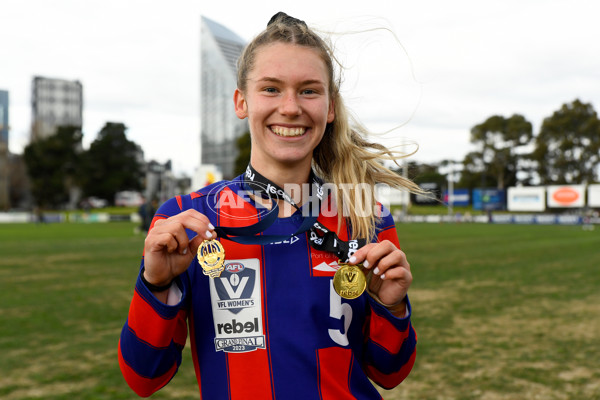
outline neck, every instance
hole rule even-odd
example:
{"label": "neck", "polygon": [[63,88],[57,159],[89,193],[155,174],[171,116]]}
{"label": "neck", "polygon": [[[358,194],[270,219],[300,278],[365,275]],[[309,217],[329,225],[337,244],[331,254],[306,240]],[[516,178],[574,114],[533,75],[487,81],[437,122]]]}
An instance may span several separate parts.
{"label": "neck", "polygon": [[[303,201],[303,192],[304,184],[309,183],[309,178],[311,169],[310,160],[306,165],[300,166],[296,164],[292,166],[282,165],[275,166],[271,165],[264,165],[259,162],[256,163],[251,160],[252,167],[260,174],[286,191],[296,203],[300,207]],[[281,200],[277,200],[279,207],[279,217],[286,217],[290,216],[295,212],[295,208],[290,204]]]}
{"label": "neck", "polygon": [[301,165],[296,164],[292,165],[288,165],[284,164],[275,166],[271,165],[263,165],[259,162],[251,160],[251,164],[253,168],[266,178],[270,180],[282,188],[285,188],[285,184],[300,185],[304,183],[308,183],[311,169],[310,161]]}

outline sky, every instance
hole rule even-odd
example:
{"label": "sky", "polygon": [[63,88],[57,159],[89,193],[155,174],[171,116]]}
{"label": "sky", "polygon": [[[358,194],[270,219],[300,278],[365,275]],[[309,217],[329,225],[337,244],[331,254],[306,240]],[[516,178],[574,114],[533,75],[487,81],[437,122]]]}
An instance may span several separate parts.
{"label": "sky", "polygon": [[536,135],[544,119],[575,99],[591,104],[600,113],[600,2],[593,0],[528,0],[480,1],[413,0],[367,1],[337,0],[271,1],[143,0],[0,0],[0,90],[9,90],[10,102],[9,150],[20,154],[28,142],[31,119],[31,84],[33,75],[82,81],[84,93],[84,147],[88,147],[106,122],[123,122],[128,128],[127,137],[143,147],[146,160],[172,161],[175,173],[191,175],[199,162],[199,48],[200,16],[204,16],[224,25],[248,41],[265,27],[269,18],[278,11],[284,11],[329,34],[344,68],[343,94],[354,115],[373,132],[388,132],[373,139],[390,146],[407,144],[406,151],[418,150],[409,160],[420,162],[458,161],[475,148],[470,142],[470,129],[491,116],[521,114],[531,122]]}

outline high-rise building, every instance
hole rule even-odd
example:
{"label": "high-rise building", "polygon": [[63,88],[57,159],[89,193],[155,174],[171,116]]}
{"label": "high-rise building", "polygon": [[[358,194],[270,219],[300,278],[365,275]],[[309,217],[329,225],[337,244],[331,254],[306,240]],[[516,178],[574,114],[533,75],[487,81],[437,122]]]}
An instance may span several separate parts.
{"label": "high-rise building", "polygon": [[200,164],[215,164],[225,178],[232,178],[234,174],[234,163],[238,153],[236,145],[236,139],[248,130],[246,120],[239,120],[234,112],[233,95],[237,85],[237,61],[245,45],[245,41],[232,31],[220,24],[205,17],[201,17],[200,52],[200,147]]}
{"label": "high-rise building", "polygon": [[64,126],[68,125],[82,127],[83,93],[82,84],[78,81],[71,81],[60,79],[54,79],[37,76],[33,78],[32,87],[32,121],[31,140],[34,141],[38,139],[46,138],[56,133],[57,126]]}
{"label": "high-rise building", "polygon": [[9,117],[8,119],[9,114],[8,110],[9,102],[9,92],[2,90],[0,90],[0,143],[4,143],[8,144],[8,131]]}
{"label": "high-rise building", "polygon": [[0,89],[0,210],[9,208],[9,176],[8,149],[9,127],[9,92]]}

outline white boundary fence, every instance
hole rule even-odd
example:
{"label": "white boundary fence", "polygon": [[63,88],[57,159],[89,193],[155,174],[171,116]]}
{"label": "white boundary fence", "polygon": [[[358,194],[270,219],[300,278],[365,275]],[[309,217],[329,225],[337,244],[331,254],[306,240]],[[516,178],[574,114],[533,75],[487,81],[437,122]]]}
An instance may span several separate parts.
{"label": "white boundary fence", "polygon": [[140,216],[136,213],[125,215],[113,214],[98,212],[100,213],[75,213],[53,212],[46,212],[39,216],[32,212],[0,212],[0,224],[5,223],[60,223],[64,222],[77,223],[102,223],[118,221],[123,221],[140,223]]}
{"label": "white boundary fence", "polygon": [[[411,215],[403,216],[401,212],[394,212],[395,222],[414,223],[484,223],[507,224],[570,225],[589,224],[600,225],[600,216],[582,216],[573,214],[523,213],[493,213],[489,215],[477,215],[473,216],[460,214],[448,215]],[[39,220],[34,213],[24,212],[16,212],[12,213],[0,213],[0,226],[4,223],[105,223],[118,221],[140,223],[140,216],[135,213],[128,215],[113,215],[106,213],[71,214],[63,213],[45,213],[43,222]]]}

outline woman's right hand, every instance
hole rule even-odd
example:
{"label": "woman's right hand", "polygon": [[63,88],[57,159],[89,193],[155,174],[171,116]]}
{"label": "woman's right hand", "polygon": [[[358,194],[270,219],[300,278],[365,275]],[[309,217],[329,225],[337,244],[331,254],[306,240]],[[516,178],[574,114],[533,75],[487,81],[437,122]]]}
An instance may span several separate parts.
{"label": "woman's right hand", "polygon": [[[159,286],[167,285],[187,269],[195,256],[198,248],[204,240],[216,238],[214,228],[207,217],[194,209],[190,209],[169,218],[157,220],[145,239],[144,254],[144,277],[149,283]],[[193,230],[197,235],[190,240],[185,229]]]}

